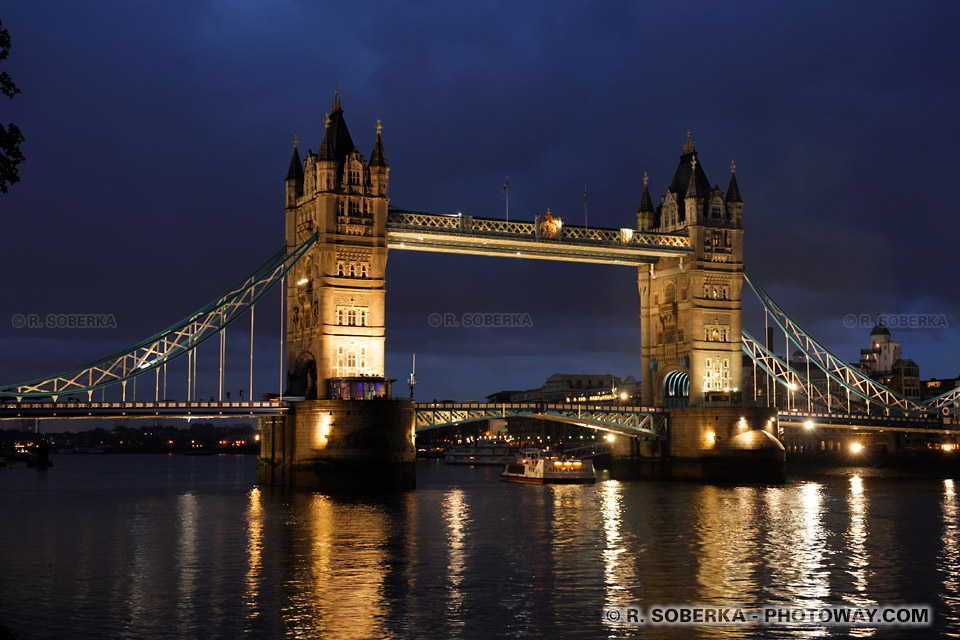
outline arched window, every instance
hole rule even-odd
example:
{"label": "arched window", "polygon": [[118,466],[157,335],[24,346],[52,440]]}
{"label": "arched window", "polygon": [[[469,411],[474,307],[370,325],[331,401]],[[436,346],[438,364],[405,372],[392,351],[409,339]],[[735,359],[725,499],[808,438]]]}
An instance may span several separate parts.
{"label": "arched window", "polygon": [[676,298],[676,287],[673,282],[668,282],[664,287],[663,294],[664,304],[669,304],[675,302]]}

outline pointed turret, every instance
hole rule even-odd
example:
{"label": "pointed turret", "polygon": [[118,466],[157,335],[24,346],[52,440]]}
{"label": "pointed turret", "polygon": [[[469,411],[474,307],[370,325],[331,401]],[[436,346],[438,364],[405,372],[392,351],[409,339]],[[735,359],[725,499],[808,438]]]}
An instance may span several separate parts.
{"label": "pointed turret", "polygon": [[701,204],[706,193],[698,189],[697,157],[695,152],[691,152],[691,170],[684,196],[684,218],[687,224],[698,224],[700,221],[700,215],[702,208]]}
{"label": "pointed turret", "polygon": [[285,179],[286,195],[286,207],[294,206],[298,197],[302,196],[304,187],[304,176],[303,167],[298,150],[299,137],[295,134],[293,139],[294,147],[287,175]]}
{"label": "pointed turret", "polygon": [[388,194],[388,180],[389,166],[386,160],[381,135],[383,129],[380,119],[378,119],[376,129],[376,139],[369,164],[370,187],[374,194],[385,196]]}
{"label": "pointed turret", "polygon": [[647,231],[652,230],[654,226],[655,210],[649,193],[648,184],[648,175],[644,171],[643,180],[644,186],[640,203],[637,211],[638,221],[638,229],[642,231]]}
{"label": "pointed turret", "polygon": [[736,178],[736,165],[732,161],[731,166],[731,176],[726,195],[725,202],[730,203],[737,203],[742,205],[743,201],[740,192]]}
{"label": "pointed turret", "polygon": [[376,139],[369,164],[370,167],[385,167],[389,166],[386,160],[381,137],[382,127],[380,119],[377,120],[376,135]]}
{"label": "pointed turret", "polygon": [[728,217],[734,222],[737,227],[742,226],[742,222],[743,202],[735,174],[736,166],[734,162],[731,162],[731,177],[725,199],[725,205]]}
{"label": "pointed turret", "polygon": [[710,191],[710,184],[698,160],[694,142],[688,129],[687,134],[687,140],[683,146],[680,161],[668,191],[676,195],[679,222],[695,223],[698,218],[696,210],[688,213],[686,203],[691,183],[695,188],[697,198],[696,203],[701,207]]}

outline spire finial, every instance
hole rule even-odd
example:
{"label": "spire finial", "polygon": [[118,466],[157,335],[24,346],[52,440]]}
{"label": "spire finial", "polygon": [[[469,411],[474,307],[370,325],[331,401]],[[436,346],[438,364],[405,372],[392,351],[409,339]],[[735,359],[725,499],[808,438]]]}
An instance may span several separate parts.
{"label": "spire finial", "polygon": [[299,138],[297,134],[295,133],[292,140],[294,146],[294,150],[298,148]]}
{"label": "spire finial", "polygon": [[683,154],[687,154],[695,152],[695,143],[691,137],[691,131],[689,128],[687,131],[687,138],[682,150]]}
{"label": "spire finial", "polygon": [[382,126],[381,121],[378,117],[377,122],[376,129],[378,137],[380,135],[382,131]]}
{"label": "spire finial", "polygon": [[649,180],[647,172],[645,171],[643,175],[643,179],[644,187],[646,188]]}
{"label": "spire finial", "polygon": [[734,161],[732,160],[730,166],[732,175],[733,174],[735,174],[736,169],[736,165]]}
{"label": "spire finial", "polygon": [[690,143],[691,139],[691,131],[688,127],[687,132],[687,143]]}
{"label": "spire finial", "polygon": [[334,100],[332,106],[332,111],[336,111],[340,109],[340,101],[338,93],[338,86],[335,85],[334,95],[335,94]]}
{"label": "spire finial", "polygon": [[329,127],[331,123],[330,114],[326,112],[324,121],[325,125],[325,128],[329,128]]}

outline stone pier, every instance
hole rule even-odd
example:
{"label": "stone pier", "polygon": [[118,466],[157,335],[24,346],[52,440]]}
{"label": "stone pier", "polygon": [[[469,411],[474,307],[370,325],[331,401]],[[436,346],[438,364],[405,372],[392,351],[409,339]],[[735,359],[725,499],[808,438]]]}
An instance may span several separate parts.
{"label": "stone pier", "polygon": [[753,407],[720,407],[702,406],[672,409],[670,414],[667,441],[642,441],[618,436],[614,442],[611,473],[614,478],[631,478],[686,479],[713,482],[783,482],[785,478],[785,449],[777,438],[778,422],[776,409]]}
{"label": "stone pier", "polygon": [[414,434],[415,409],[412,402],[384,400],[313,400],[293,403],[290,415],[260,418],[261,446],[257,475],[260,484],[298,487],[316,490],[378,492],[414,489],[416,485]]}

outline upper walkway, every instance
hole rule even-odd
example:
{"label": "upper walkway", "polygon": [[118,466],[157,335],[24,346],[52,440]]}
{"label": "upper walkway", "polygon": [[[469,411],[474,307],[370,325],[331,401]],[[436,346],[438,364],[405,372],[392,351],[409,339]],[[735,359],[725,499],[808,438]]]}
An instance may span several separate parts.
{"label": "upper walkway", "polygon": [[693,252],[689,236],[641,232],[629,228],[619,229],[583,227],[563,224],[557,219],[540,219],[536,222],[527,222],[482,218],[457,214],[434,214],[393,209],[389,211],[386,224],[388,248],[466,254],[485,255],[634,266],[655,262],[659,257],[688,255]]}

